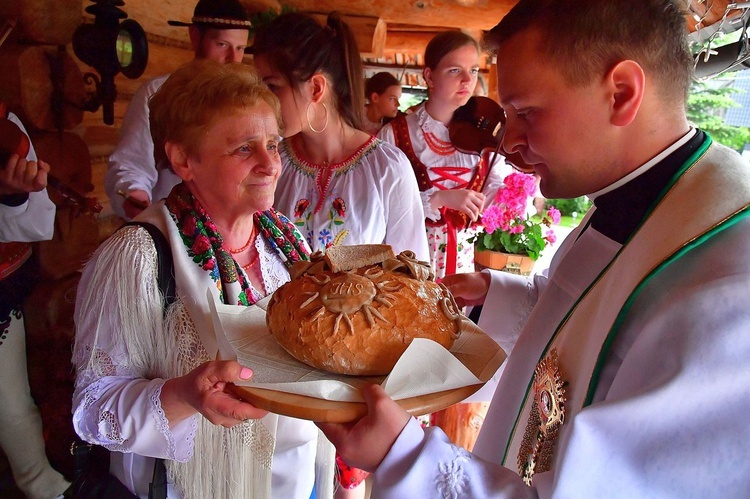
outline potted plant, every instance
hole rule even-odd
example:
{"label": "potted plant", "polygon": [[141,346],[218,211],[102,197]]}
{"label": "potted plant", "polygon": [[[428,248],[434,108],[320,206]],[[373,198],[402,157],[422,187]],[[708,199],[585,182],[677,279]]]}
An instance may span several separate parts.
{"label": "potted plant", "polygon": [[528,275],[543,249],[556,241],[556,236],[551,226],[560,222],[560,212],[554,207],[550,207],[540,220],[532,219],[528,214],[529,199],[533,197],[536,191],[536,181],[535,176],[514,171],[504,179],[505,187],[499,191],[492,205],[483,211],[481,221],[484,228],[470,241],[475,243],[475,263],[479,267],[493,268]]}

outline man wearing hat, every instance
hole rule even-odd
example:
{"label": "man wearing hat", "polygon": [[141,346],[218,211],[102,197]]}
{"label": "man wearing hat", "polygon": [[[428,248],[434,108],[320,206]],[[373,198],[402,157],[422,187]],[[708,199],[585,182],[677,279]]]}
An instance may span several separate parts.
{"label": "man wearing hat", "polygon": [[[129,221],[154,201],[165,197],[180,180],[166,165],[155,165],[152,140],[149,125],[148,100],[160,87],[169,75],[164,75],[148,81],[137,90],[127,111],[120,131],[120,140],[115,150],[109,157],[109,164],[105,179],[105,189],[116,214]],[[191,44],[196,58],[212,59],[222,63],[241,63],[247,43],[251,24],[247,11],[238,0],[200,0],[195,7],[191,22],[167,21],[171,26],[188,26]]]}

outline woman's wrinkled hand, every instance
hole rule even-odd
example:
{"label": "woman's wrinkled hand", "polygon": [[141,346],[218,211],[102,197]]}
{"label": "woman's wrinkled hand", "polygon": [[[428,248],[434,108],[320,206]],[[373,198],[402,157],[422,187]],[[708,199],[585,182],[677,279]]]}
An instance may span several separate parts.
{"label": "woman's wrinkled hand", "polygon": [[267,412],[239,399],[225,390],[226,384],[238,381],[246,381],[252,377],[252,370],[234,361],[209,361],[199,366],[186,375],[167,380],[162,389],[160,398],[163,410],[171,427],[198,412],[213,424],[229,428],[246,420],[262,418]]}
{"label": "woman's wrinkled hand", "polygon": [[441,281],[453,295],[459,307],[483,305],[490,285],[490,274],[481,272],[447,275]]}
{"label": "woman's wrinkled hand", "polygon": [[382,387],[374,384],[364,386],[362,393],[368,408],[368,415],[355,422],[343,424],[323,423],[316,423],[334,445],[340,455],[348,465],[372,472],[378,467],[409,420],[411,416],[386,394]]}
{"label": "woman's wrinkled hand", "polygon": [[467,189],[449,189],[436,191],[431,197],[430,201],[435,209],[444,207],[460,211],[464,213],[473,221],[477,221],[483,210],[485,199],[485,194]]}

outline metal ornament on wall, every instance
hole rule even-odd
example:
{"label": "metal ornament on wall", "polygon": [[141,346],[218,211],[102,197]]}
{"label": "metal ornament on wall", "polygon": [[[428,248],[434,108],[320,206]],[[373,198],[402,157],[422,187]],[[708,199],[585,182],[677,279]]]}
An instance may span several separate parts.
{"label": "metal ornament on wall", "polygon": [[146,68],[148,57],[148,46],[145,32],[137,22],[128,18],[127,14],[119,7],[124,6],[124,0],[90,0],[95,3],[84,10],[95,17],[94,24],[82,24],[74,33],[72,43],[75,55],[83,62],[96,69],[100,77],[93,73],[87,73],[83,76],[87,84],[94,84],[96,90],[86,105],[86,111],[96,111],[101,105],[103,112],[103,122],[110,125],[114,124],[114,103],[116,95],[115,77],[119,72],[131,80],[141,76]]}

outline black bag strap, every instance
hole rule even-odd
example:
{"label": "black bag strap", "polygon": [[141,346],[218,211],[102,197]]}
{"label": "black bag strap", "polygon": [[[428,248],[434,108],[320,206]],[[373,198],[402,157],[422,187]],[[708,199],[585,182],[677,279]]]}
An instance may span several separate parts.
{"label": "black bag strap", "polygon": [[[135,221],[127,223],[123,226],[139,226],[145,229],[149,234],[154,243],[157,255],[157,273],[158,285],[164,300],[164,313],[166,314],[167,309],[176,299],[176,286],[172,253],[167,240],[163,233],[152,223]],[[155,459],[152,481],[149,485],[149,499],[165,499],[167,495],[166,467],[163,459]]]}

